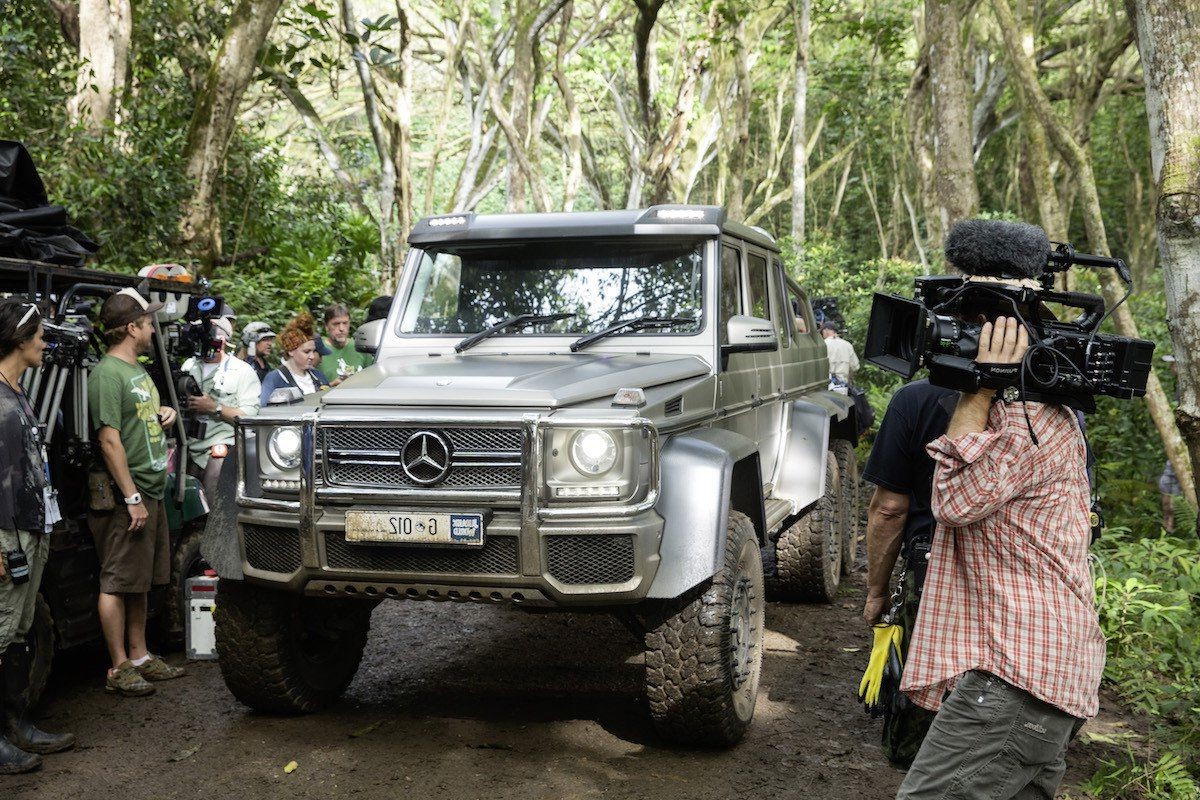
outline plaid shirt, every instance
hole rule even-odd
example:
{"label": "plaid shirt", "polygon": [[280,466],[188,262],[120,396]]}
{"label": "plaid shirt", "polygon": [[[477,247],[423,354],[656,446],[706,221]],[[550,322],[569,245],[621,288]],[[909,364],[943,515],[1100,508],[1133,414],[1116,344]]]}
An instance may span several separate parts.
{"label": "plaid shirt", "polygon": [[1077,718],[1090,718],[1098,712],[1098,690],[1105,659],[1105,641],[1094,605],[1094,586],[1087,559],[1090,536],[1090,509],[1084,438],[1071,410],[1061,406],[1028,403],[1028,412],[1041,446],[1033,446],[1020,404],[994,403],[985,431],[950,439],[943,435],[926,447],[936,463],[932,508],[938,523],[921,604],[900,688],[917,704],[935,712],[957,677],[972,669],[987,671]]}

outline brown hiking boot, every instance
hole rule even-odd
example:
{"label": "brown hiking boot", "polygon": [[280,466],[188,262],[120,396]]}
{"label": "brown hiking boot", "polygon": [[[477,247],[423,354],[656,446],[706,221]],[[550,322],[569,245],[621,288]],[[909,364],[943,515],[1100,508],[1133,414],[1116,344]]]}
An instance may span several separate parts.
{"label": "brown hiking boot", "polygon": [[137,672],[145,679],[149,681],[165,681],[183,677],[186,673],[186,669],[182,667],[173,667],[157,656],[151,654],[148,660],[140,665],[134,665]]}
{"label": "brown hiking boot", "polygon": [[143,696],[153,694],[157,689],[145,680],[131,661],[126,660],[114,670],[109,673],[106,680],[105,691],[126,696]]}

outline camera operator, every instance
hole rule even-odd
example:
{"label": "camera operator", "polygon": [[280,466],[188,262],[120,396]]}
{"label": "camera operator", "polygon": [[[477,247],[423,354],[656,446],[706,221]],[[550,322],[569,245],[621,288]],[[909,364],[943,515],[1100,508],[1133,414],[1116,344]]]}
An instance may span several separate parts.
{"label": "camera operator", "polygon": [[50,481],[42,432],[35,413],[19,383],[23,371],[40,366],[46,348],[40,316],[34,304],[5,299],[0,302],[0,727],[0,774],[25,773],[41,765],[40,754],[56,753],[74,746],[74,735],[44,733],[27,720],[31,655],[26,640],[33,623],[40,583],[49,554],[49,530],[61,517]]}
{"label": "camera operator", "polygon": [[227,319],[223,317],[211,320],[212,355],[203,361],[195,357],[187,360],[181,367],[194,384],[186,401],[188,410],[193,414],[206,417],[199,430],[189,434],[189,472],[201,480],[209,503],[214,502],[221,468],[234,443],[234,420],[243,416],[252,416],[258,413],[261,384],[252,366],[226,352],[232,339],[232,329]]}
{"label": "camera operator", "polygon": [[[1105,657],[1105,643],[1094,606],[1094,587],[1086,556],[1091,534],[1084,436],[1074,413],[1063,405],[1022,401],[998,401],[994,389],[962,393],[946,432],[926,448],[936,463],[931,507],[938,524],[925,586],[901,687],[917,705],[938,712],[897,798],[942,798],[952,791],[974,798],[1053,797],[1064,773],[1067,744],[1084,721],[1098,711],[1098,688]],[[1028,347],[1028,331],[1015,320],[1003,316],[982,326],[976,361],[982,366],[1020,363]]]}

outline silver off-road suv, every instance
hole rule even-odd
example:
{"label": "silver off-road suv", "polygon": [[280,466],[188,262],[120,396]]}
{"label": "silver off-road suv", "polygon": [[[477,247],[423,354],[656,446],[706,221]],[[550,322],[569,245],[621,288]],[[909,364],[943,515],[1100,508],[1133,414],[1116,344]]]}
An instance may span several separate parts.
{"label": "silver off-road suv", "polygon": [[312,711],[338,698],[360,664],[373,607],[384,599],[445,600],[570,610],[610,610],[643,638],[649,710],[662,736],[681,743],[730,744],[740,740],[753,716],[760,673],[766,592],[788,599],[830,600],[855,550],[853,411],[847,396],[829,391],[827,353],[803,290],[786,276],[770,235],[730,220],[719,207],[674,205],[612,212],[432,217],[417,223],[390,316],[358,331],[358,348],[376,353],[376,364],[333,389],[241,419],[235,470],[226,475],[206,535],[204,554],[221,576],[216,635],[224,679],[235,696],[253,708],[278,712]]}

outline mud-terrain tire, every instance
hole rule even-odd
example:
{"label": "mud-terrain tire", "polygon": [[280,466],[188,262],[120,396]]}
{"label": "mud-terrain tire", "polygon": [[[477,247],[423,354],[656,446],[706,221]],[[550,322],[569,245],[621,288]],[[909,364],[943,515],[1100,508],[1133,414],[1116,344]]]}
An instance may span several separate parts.
{"label": "mud-terrain tire", "polygon": [[193,527],[184,530],[172,554],[171,574],[164,602],[161,631],[166,639],[176,644],[180,644],[184,641],[189,613],[186,589],[186,579],[202,574],[207,565],[200,552],[202,529]]}
{"label": "mud-terrain tire", "polygon": [[840,487],[840,517],[843,540],[841,574],[843,578],[848,576],[854,572],[857,559],[860,536],[859,501],[860,485],[856,453],[852,442],[845,440],[835,440],[833,450],[837,462]]}
{"label": "mud-terrain tire", "polygon": [[760,548],[753,524],[745,514],[730,511],[727,529],[724,566],[711,581],[681,598],[663,604],[650,613],[645,636],[645,688],[654,727],[663,738],[677,744],[724,747],[737,743],[744,735],[753,717],[761,670],[765,619],[764,586]]}
{"label": "mud-terrain tire", "polygon": [[840,582],[843,547],[840,517],[840,486],[835,458],[826,458],[825,490],[823,495],[806,515],[780,533],[775,545],[775,585],[780,599],[791,601],[832,602]]}
{"label": "mud-terrain tire", "polygon": [[29,660],[30,668],[27,686],[28,698],[28,708],[35,708],[46,688],[53,664],[57,643],[53,619],[49,605],[45,598],[39,593],[37,597],[33,622],[26,638],[30,653]]}
{"label": "mud-terrain tire", "polygon": [[363,601],[311,598],[265,589],[232,580],[220,582],[215,612],[216,640],[220,668],[227,687],[238,700],[257,711],[285,714],[307,713],[319,710],[339,698],[357,672],[366,643],[373,604]]}

